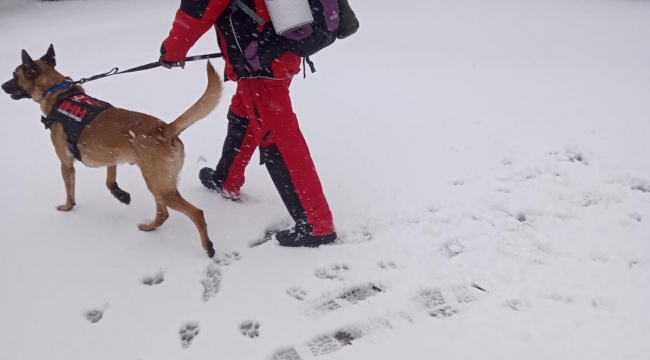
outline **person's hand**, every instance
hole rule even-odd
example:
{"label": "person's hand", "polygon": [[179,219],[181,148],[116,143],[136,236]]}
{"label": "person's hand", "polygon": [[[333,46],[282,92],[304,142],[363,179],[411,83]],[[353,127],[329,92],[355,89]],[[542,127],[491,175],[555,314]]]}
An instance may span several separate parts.
{"label": "person's hand", "polygon": [[179,67],[182,69],[184,69],[185,63],[185,61],[177,62],[168,62],[164,59],[164,55],[161,55],[159,59],[159,63],[164,67],[168,69],[174,68],[175,67]]}
{"label": "person's hand", "polygon": [[160,53],[161,55],[159,59],[159,63],[164,67],[168,69],[174,68],[175,67],[179,67],[183,69],[185,65],[185,61],[173,62],[167,61],[165,58],[166,54],[167,56],[167,51],[164,45],[165,44],[163,44],[160,49]]}

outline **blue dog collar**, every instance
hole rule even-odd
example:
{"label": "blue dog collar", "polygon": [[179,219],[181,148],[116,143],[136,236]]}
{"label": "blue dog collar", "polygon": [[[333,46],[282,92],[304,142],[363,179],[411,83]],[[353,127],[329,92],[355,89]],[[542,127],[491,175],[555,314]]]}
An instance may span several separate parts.
{"label": "blue dog collar", "polygon": [[69,81],[67,81],[55,86],[44,92],[42,97],[44,98],[48,95],[52,93],[54,93],[61,90],[71,88],[73,85],[73,83]]}

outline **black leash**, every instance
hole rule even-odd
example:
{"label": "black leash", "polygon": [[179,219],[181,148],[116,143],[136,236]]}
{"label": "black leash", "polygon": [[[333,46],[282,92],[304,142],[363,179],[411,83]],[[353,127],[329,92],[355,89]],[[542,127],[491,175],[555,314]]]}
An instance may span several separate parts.
{"label": "black leash", "polygon": [[[91,81],[115,75],[123,74],[142,71],[160,67],[163,65],[159,62],[154,62],[147,64],[143,65],[122,71],[119,71],[119,68],[115,67],[111,71],[101,74],[96,75],[88,78],[83,78],[77,81],[71,82],[72,85],[80,85],[85,83]],[[187,62],[210,59],[219,58],[223,57],[223,54],[219,53],[214,53],[212,54],[200,55],[188,57],[183,61]]]}

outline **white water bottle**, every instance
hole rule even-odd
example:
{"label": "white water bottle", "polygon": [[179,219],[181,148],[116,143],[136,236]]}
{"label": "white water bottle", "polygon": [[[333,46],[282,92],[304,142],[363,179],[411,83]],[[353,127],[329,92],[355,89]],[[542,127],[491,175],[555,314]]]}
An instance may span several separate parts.
{"label": "white water bottle", "polygon": [[313,22],[314,20],[308,0],[265,0],[275,32],[279,35],[283,35],[299,29],[304,26]]}

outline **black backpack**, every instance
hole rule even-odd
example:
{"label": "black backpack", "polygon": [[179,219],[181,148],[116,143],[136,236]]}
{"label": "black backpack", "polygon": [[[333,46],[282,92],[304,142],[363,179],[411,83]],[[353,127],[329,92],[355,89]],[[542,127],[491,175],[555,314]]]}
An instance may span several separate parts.
{"label": "black backpack", "polygon": [[278,35],[271,25],[266,22],[240,0],[233,0],[233,4],[251,17],[265,29],[260,40],[260,49],[272,48],[292,51],[309,63],[312,72],[316,71],[309,57],[329,46],[338,39],[344,39],[356,33],[359,27],[359,23],[347,0],[308,0],[315,21],[296,30],[283,35]]}

